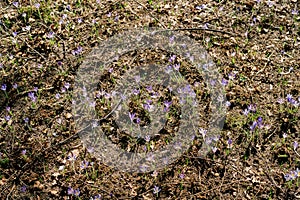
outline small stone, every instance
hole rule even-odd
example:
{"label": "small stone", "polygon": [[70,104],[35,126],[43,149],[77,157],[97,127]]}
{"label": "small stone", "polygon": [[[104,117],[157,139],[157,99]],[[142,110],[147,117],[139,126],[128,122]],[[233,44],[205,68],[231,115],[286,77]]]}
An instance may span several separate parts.
{"label": "small stone", "polygon": [[29,18],[28,21],[31,22],[35,22],[35,19],[33,18]]}
{"label": "small stone", "polygon": [[72,114],[71,113],[67,113],[66,115],[66,119],[70,119],[72,116]]}

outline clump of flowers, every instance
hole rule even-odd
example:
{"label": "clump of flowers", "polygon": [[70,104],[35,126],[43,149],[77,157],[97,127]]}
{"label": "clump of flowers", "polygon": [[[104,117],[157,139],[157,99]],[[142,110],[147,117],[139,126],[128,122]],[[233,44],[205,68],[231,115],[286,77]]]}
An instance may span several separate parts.
{"label": "clump of flowers", "polygon": [[263,117],[258,117],[257,120],[253,121],[252,125],[250,125],[250,130],[253,131],[254,131],[256,127],[260,128],[260,129],[264,127],[264,125],[262,121],[263,121],[262,118]]}
{"label": "clump of flowers", "polygon": [[300,96],[296,97],[295,96],[294,98],[292,94],[287,94],[285,99],[281,98],[280,97],[277,101],[277,103],[282,104],[286,102],[290,104],[291,105],[292,105],[297,108],[298,106],[299,108],[300,100]]}
{"label": "clump of flowers", "polygon": [[161,190],[158,186],[154,186],[153,191],[154,194],[158,195],[158,194]]}
{"label": "clump of flowers", "polygon": [[90,200],[101,200],[102,198],[103,197],[99,194],[95,196],[90,198]]}
{"label": "clump of flowers", "polygon": [[75,189],[74,189],[70,187],[68,189],[68,195],[73,195],[77,197],[80,195],[80,191],[79,188]]}
{"label": "clump of flowers", "polygon": [[299,176],[300,178],[300,171],[297,167],[297,169],[293,171],[291,171],[288,173],[284,175],[285,180],[288,181],[294,180],[298,178]]}

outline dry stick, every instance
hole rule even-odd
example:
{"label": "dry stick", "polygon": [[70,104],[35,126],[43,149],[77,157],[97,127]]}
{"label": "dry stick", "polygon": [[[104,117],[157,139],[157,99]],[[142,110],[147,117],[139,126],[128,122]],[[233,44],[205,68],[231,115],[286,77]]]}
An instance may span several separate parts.
{"label": "dry stick", "polygon": [[[41,151],[36,157],[40,155],[46,151],[52,148],[63,144],[73,138],[77,136],[78,133],[84,130],[90,126],[89,124],[88,126],[87,126],[82,129],[78,131],[74,134],[62,141],[54,145],[52,145],[49,147]],[[122,98],[110,113],[109,113],[104,117],[99,120],[100,121],[105,119],[113,113],[118,107],[122,101]],[[10,180],[13,176],[17,174],[18,173],[17,171],[11,175],[7,180]],[[28,164],[29,166],[29,163],[24,164],[21,168],[24,169]],[[2,193],[4,193],[2,192],[8,188],[7,186],[6,188],[5,188],[0,192]],[[35,163],[33,162],[31,163],[30,163],[31,165]],[[19,174],[16,176],[18,177],[21,175]],[[127,90],[125,90],[124,93],[125,94]]]}
{"label": "dry stick", "polygon": [[221,193],[221,191],[224,181],[224,179],[226,175],[227,170],[226,169],[227,169],[225,164],[225,170],[221,183],[221,184],[219,188],[219,193]]}
{"label": "dry stick", "polygon": [[[107,191],[95,185],[93,185],[89,183],[86,183],[92,187],[94,187],[101,190],[102,191],[108,194],[109,195],[111,195],[111,193],[110,193]],[[118,198],[115,197],[116,196],[112,194],[112,197],[113,197],[116,199]]]}
{"label": "dry stick", "polygon": [[[27,93],[36,91],[33,89],[32,90],[28,90],[17,94],[17,96],[26,94]],[[43,88],[37,90],[39,91],[50,90],[54,88],[55,87],[47,87],[49,88]]]}
{"label": "dry stick", "polygon": [[10,195],[11,195],[12,192],[15,187],[15,186],[14,184],[6,198],[6,200],[8,200]]}
{"label": "dry stick", "polygon": [[[18,38],[23,42],[31,49],[45,60],[47,59],[40,53],[36,50],[24,40],[20,37]],[[9,30],[5,25],[6,24],[0,23],[0,25],[4,25],[3,26],[6,30],[6,31],[10,31]],[[8,32],[7,35],[9,36]]]}
{"label": "dry stick", "polygon": [[165,25],[163,24],[153,15],[151,13],[145,6],[138,1],[136,0],[132,0],[135,2],[140,5],[145,9],[147,10],[151,17],[155,19],[157,21],[162,25],[162,27],[166,29]]}
{"label": "dry stick", "polygon": [[45,60],[47,59],[40,53],[32,47],[24,40],[20,39],[24,42],[25,42],[27,46],[39,55]]}
{"label": "dry stick", "polygon": [[201,30],[206,31],[217,32],[225,34],[234,35],[232,36],[237,36],[239,35],[229,32],[220,30],[205,28],[195,27],[197,28],[184,28],[172,29],[160,30],[157,32],[168,31],[181,31],[188,30],[186,31]]}
{"label": "dry stick", "polygon": [[[270,176],[269,173],[265,172],[265,171],[264,169],[264,173],[275,186],[276,188],[280,189],[281,192],[284,192],[282,188],[279,186],[277,184],[273,178],[273,177]],[[262,167],[264,168],[262,169],[267,168],[268,171],[270,172],[271,171],[269,165],[265,166],[267,167]],[[260,151],[258,151],[256,147],[254,147],[260,156],[262,157],[262,155],[261,155]]]}
{"label": "dry stick", "polygon": [[[195,194],[183,196],[185,197],[192,196],[190,197],[195,197],[196,195],[200,195],[202,193],[202,194],[206,194],[212,191],[217,189],[219,186],[217,186],[204,192],[199,192],[195,193]],[[242,180],[236,180],[229,183],[223,185],[225,186],[228,186],[241,181]]]}

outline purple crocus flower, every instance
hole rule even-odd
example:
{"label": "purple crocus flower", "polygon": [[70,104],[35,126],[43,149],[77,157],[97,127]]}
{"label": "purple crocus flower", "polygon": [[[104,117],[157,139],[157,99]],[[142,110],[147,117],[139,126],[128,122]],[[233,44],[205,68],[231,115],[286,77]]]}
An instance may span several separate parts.
{"label": "purple crocus flower", "polygon": [[78,46],[77,49],[73,50],[72,53],[74,55],[79,55],[82,51],[83,50],[81,46]]}
{"label": "purple crocus flower", "polygon": [[9,121],[11,118],[9,115],[7,116],[5,116],[6,121]]}
{"label": "purple crocus flower", "polygon": [[170,106],[171,106],[172,102],[173,101],[164,101],[164,105],[165,105],[164,111],[167,112],[168,111]]}
{"label": "purple crocus flower", "polygon": [[222,85],[225,86],[228,84],[228,80],[227,80],[223,78],[222,81]]}
{"label": "purple crocus flower", "polygon": [[292,105],[296,107],[300,106],[299,105],[299,102],[293,99],[292,98],[291,103]]}
{"label": "purple crocus flower", "polygon": [[293,98],[291,94],[287,94],[286,98],[289,103],[292,99]]}
{"label": "purple crocus flower", "polygon": [[285,174],[284,177],[286,181],[288,181],[292,180],[292,178],[290,174]]}
{"label": "purple crocus flower", "polygon": [[62,87],[61,90],[62,93],[65,93],[66,92],[66,88],[64,87]]}
{"label": "purple crocus flower", "polygon": [[154,194],[158,194],[161,190],[158,186],[154,186],[153,191]]}
{"label": "purple crocus flower", "polygon": [[261,128],[263,127],[262,118],[263,117],[258,117],[257,122],[258,127]]}
{"label": "purple crocus flower", "polygon": [[298,168],[294,171],[297,173],[297,177],[300,177],[300,170]]}
{"label": "purple crocus flower", "polygon": [[279,98],[277,101],[277,103],[282,104],[284,103],[284,99],[283,98]]}
{"label": "purple crocus flower", "polygon": [[58,93],[55,95],[56,99],[59,99],[60,98],[60,94]]}
{"label": "purple crocus flower", "polygon": [[231,105],[230,101],[226,101],[225,105],[228,107],[232,106]]}
{"label": "purple crocus flower", "polygon": [[88,167],[89,166],[89,162],[87,161],[82,161],[80,167],[82,169],[84,169]]}
{"label": "purple crocus flower", "polygon": [[18,86],[17,83],[14,83],[13,86],[14,89],[17,89]]}
{"label": "purple crocus flower", "polygon": [[64,20],[67,18],[67,14],[63,14],[62,17],[63,21]]}
{"label": "purple crocus flower", "polygon": [[293,180],[297,178],[298,176],[297,172],[295,171],[291,171],[290,174],[291,179]]}
{"label": "purple crocus flower", "polygon": [[76,159],[76,155],[69,155],[67,159],[70,161],[75,161]]}
{"label": "purple crocus flower", "polygon": [[148,142],[149,142],[151,138],[150,137],[148,134],[145,138],[145,141]]}
{"label": "purple crocus flower", "polygon": [[299,11],[297,10],[292,10],[292,15],[298,15]]}
{"label": "purple crocus flower", "polygon": [[30,92],[28,93],[29,99],[30,97],[32,101],[35,102],[37,98],[38,97],[36,97],[34,92]]}
{"label": "purple crocus flower", "polygon": [[129,117],[131,121],[132,123],[134,119],[136,114],[134,113],[130,113],[129,111]]}
{"label": "purple crocus flower", "polygon": [[252,112],[256,112],[256,105],[252,104],[251,103],[248,107],[248,110]]}
{"label": "purple crocus flower", "polygon": [[205,138],[207,133],[207,130],[202,128],[200,128],[199,131],[199,133],[201,133],[203,138]]}
{"label": "purple crocus flower", "polygon": [[25,123],[27,124],[29,122],[29,118],[27,116],[24,120]]}
{"label": "purple crocus flower", "polygon": [[294,140],[293,145],[294,150],[296,150],[298,147],[298,143],[299,142],[295,141]]}
{"label": "purple crocus flower", "polygon": [[22,186],[20,189],[20,191],[24,193],[25,191],[26,193],[26,188],[27,190],[26,186]]}
{"label": "purple crocus flower", "polygon": [[219,150],[215,147],[210,148],[212,149],[213,153],[216,153],[217,150]]}
{"label": "purple crocus flower", "polygon": [[93,200],[101,200],[102,198],[103,197],[99,194],[95,196],[94,196]]}
{"label": "purple crocus flower", "polygon": [[6,84],[2,84],[1,89],[1,90],[6,91],[7,87],[7,85]]}
{"label": "purple crocus flower", "polygon": [[147,104],[151,104],[152,102],[152,100],[151,99],[147,99],[146,102]]}
{"label": "purple crocus flower", "polygon": [[150,111],[151,107],[151,105],[147,103],[143,105],[144,109],[145,109],[149,111]]}
{"label": "purple crocus flower", "polygon": [[182,173],[178,176],[182,179],[185,177],[184,173]]}
{"label": "purple crocus flower", "polygon": [[37,3],[33,5],[38,9],[40,8],[40,5],[41,4]]}
{"label": "purple crocus flower", "polygon": [[275,3],[269,0],[267,2],[267,5],[270,7],[272,7],[274,4]]}
{"label": "purple crocus flower", "polygon": [[47,36],[50,40],[51,39],[54,37],[54,32],[50,31]]}
{"label": "purple crocus flower", "polygon": [[21,154],[24,156],[26,153],[26,149],[22,150]]}
{"label": "purple crocus flower", "polygon": [[174,42],[174,37],[175,39],[174,35],[169,38],[169,42],[172,43]]}
{"label": "purple crocus flower", "polygon": [[233,73],[229,73],[228,78],[231,80],[233,80],[236,76],[237,75]]}
{"label": "purple crocus flower", "polygon": [[257,22],[257,18],[255,16],[253,19],[254,24],[255,23]]}
{"label": "purple crocus flower", "polygon": [[69,187],[67,192],[69,196],[70,195],[73,195],[74,193],[74,189],[70,187]]}
{"label": "purple crocus flower", "polygon": [[138,89],[134,89],[133,92],[134,95],[138,95],[140,92],[140,90]]}
{"label": "purple crocus flower", "polygon": [[173,67],[170,65],[169,64],[165,70],[166,73],[168,74],[172,72],[173,71]]}
{"label": "purple crocus flower", "polygon": [[19,3],[17,2],[13,2],[13,4],[15,7],[19,7]]}
{"label": "purple crocus flower", "polygon": [[111,73],[115,70],[112,68],[111,68],[107,71],[110,73]]}
{"label": "purple crocus flower", "polygon": [[176,71],[178,71],[180,67],[180,64],[176,64],[174,65],[173,66]]}
{"label": "purple crocus flower", "polygon": [[208,29],[208,23],[206,23],[203,25],[203,29]]}
{"label": "purple crocus flower", "polygon": [[287,138],[288,135],[285,133],[283,133],[283,137],[284,139]]}
{"label": "purple crocus flower", "polygon": [[176,55],[172,55],[169,59],[169,62],[173,62],[176,58]]}
{"label": "purple crocus flower", "polygon": [[227,145],[232,145],[232,141],[233,143],[232,139],[228,139],[227,143],[229,144]]}
{"label": "purple crocus flower", "polygon": [[66,8],[68,11],[71,11],[71,6],[69,5],[67,5]]}
{"label": "purple crocus flower", "polygon": [[136,121],[137,124],[140,124],[141,120],[140,118],[137,118]]}
{"label": "purple crocus flower", "polygon": [[250,125],[250,130],[253,131],[254,131],[255,127],[256,129],[257,123],[255,120],[251,126]]}
{"label": "purple crocus flower", "polygon": [[243,113],[246,117],[249,113],[249,110],[248,109],[244,109],[246,110],[243,110]]}
{"label": "purple crocus flower", "polygon": [[69,89],[70,85],[69,83],[65,83],[64,86],[66,89]]}

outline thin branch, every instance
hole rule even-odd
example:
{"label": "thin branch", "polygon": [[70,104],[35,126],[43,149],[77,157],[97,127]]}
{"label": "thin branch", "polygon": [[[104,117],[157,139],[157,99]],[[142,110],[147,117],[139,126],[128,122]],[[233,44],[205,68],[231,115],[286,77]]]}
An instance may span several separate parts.
{"label": "thin branch", "polygon": [[132,0],[141,6],[148,11],[148,12],[152,18],[159,22],[162,26],[162,27],[166,29],[165,25],[160,22],[158,18],[157,18],[153,15],[151,13],[146,7],[147,6],[145,6],[138,1],[136,0]]}
{"label": "thin branch", "polygon": [[192,31],[202,30],[204,31],[217,32],[230,35],[234,36],[238,36],[239,35],[226,31],[218,30],[214,29],[204,28],[197,27],[195,28],[186,28],[170,29],[160,30],[157,32],[170,31],[185,31],[183,30]]}

